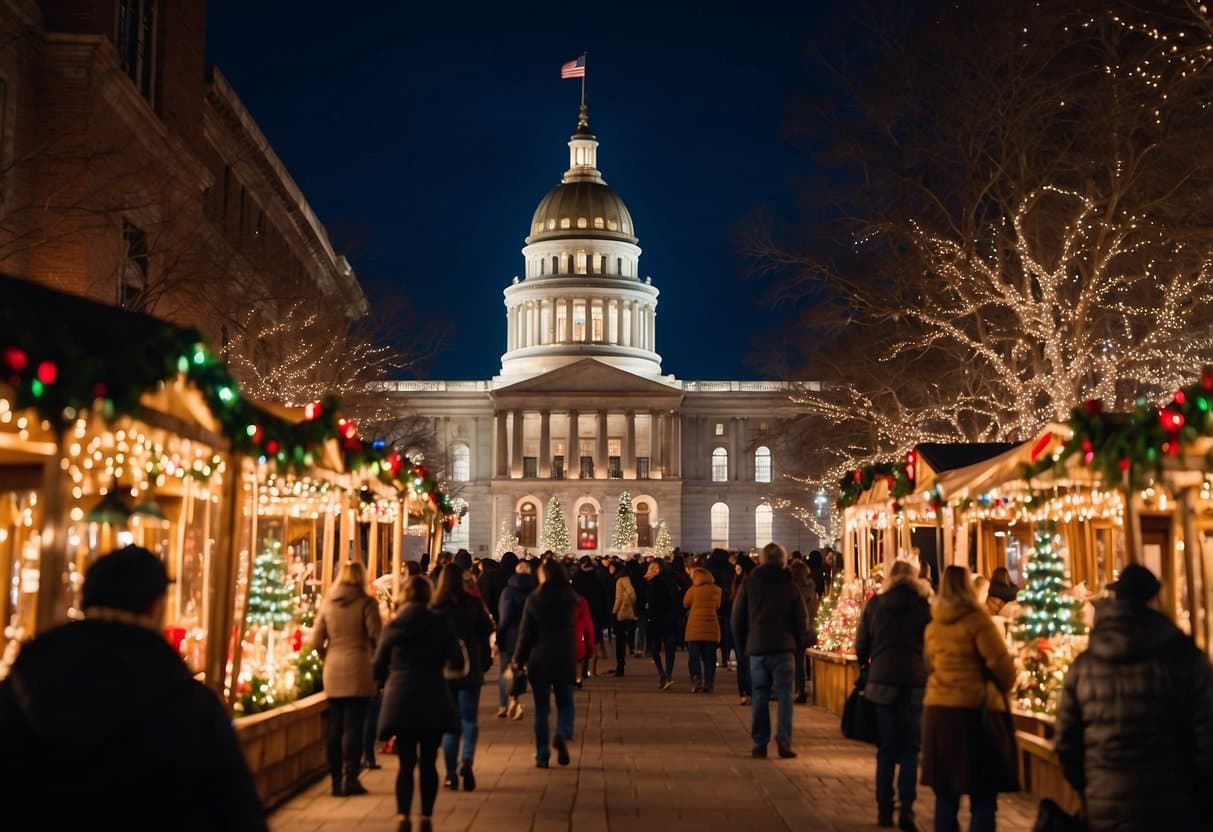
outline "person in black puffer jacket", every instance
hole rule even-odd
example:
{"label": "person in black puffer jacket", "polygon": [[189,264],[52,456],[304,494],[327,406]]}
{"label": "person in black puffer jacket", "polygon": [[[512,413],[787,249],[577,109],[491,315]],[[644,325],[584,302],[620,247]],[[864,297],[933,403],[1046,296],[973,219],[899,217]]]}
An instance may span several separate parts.
{"label": "person in black puffer jacket", "polygon": [[129,546],[98,558],[85,574],[82,603],[84,618],[47,630],[23,646],[7,677],[0,684],[0,806],[4,807],[6,829],[119,829],[132,831],[171,828],[185,832],[266,832],[265,814],[229,716],[219,697],[197,680],[159,629],[168,581],[162,561],[144,548]]}
{"label": "person in black puffer jacket", "polygon": [[1056,750],[1066,778],[1083,796],[1090,832],[1208,829],[1213,815],[1213,673],[1208,658],[1161,612],[1160,583],[1145,566],[1126,566],[1114,587],[1115,599],[1098,602],[1088,650],[1076,658],[1066,676],[1056,722]]}
{"label": "person in black puffer jacket", "polygon": [[[461,732],[447,732],[443,738],[443,749],[446,768],[446,783],[448,788],[458,791],[460,777],[467,792],[475,789],[473,762],[478,733],[478,715],[480,695],[486,669],[491,663],[490,636],[493,631],[493,625],[482,600],[465,590],[464,569],[452,562],[442,570],[432,610],[450,621],[468,653],[469,663],[468,673],[460,679],[450,682],[459,714]],[[458,779],[455,773],[458,756]]]}
{"label": "person in black puffer jacket", "polygon": [[516,567],[519,559],[514,552],[506,552],[498,563],[491,561],[485,561],[485,570],[478,579],[477,583],[481,598],[490,614],[495,616],[498,610],[501,596],[506,586],[515,573]]}
{"label": "person in black puffer jacket", "polygon": [[557,751],[559,765],[569,765],[567,742],[572,739],[575,726],[573,687],[577,672],[574,618],[578,600],[564,567],[553,558],[543,561],[539,568],[540,586],[528,598],[524,606],[513,662],[515,672],[525,666],[532,690],[535,709],[534,718],[537,768],[548,768],[550,755],[548,744],[551,698],[555,698],[557,711],[556,730],[552,745]]}
{"label": "person in black puffer jacket", "polygon": [[806,609],[802,595],[786,569],[787,555],[782,546],[771,542],[762,549],[761,563],[741,585],[732,609],[732,625],[738,649],[749,661],[751,687],[753,694],[751,705],[753,747],[752,756],[766,758],[770,735],[769,701],[773,692],[778,704],[775,738],[780,757],[788,758],[797,756],[791,747],[792,729],[792,684],[794,672],[794,652],[804,650],[807,627]]}
{"label": "person in black puffer jacket", "polygon": [[709,555],[707,568],[711,573],[715,583],[722,591],[722,601],[717,617],[721,629],[720,654],[719,667],[727,668],[730,655],[733,651],[733,642],[730,619],[732,606],[731,591],[733,568],[729,561],[728,552],[716,547]]}
{"label": "person in black puffer jacket", "polygon": [[878,747],[876,758],[876,792],[879,826],[893,826],[894,782],[895,769],[900,769],[897,781],[900,809],[899,825],[902,830],[915,830],[914,811],[926,675],[923,653],[924,630],[932,618],[924,587],[917,581],[918,569],[907,561],[898,561],[893,564],[884,588],[865,605],[857,633],[855,647],[860,667],[868,670],[863,695],[877,707]]}

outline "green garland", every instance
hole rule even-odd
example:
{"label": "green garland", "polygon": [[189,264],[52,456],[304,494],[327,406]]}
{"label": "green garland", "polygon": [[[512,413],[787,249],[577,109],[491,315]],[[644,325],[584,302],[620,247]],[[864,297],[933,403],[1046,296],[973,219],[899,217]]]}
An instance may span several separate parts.
{"label": "green garland", "polygon": [[901,462],[880,462],[847,472],[839,482],[839,495],[836,501],[836,508],[841,509],[854,505],[862,494],[870,489],[878,480],[883,479],[887,481],[891,498],[896,502],[913,493],[915,487],[912,458]]}
{"label": "green garland", "polygon": [[338,439],[346,471],[366,471],[403,493],[428,494],[443,515],[451,515],[450,498],[426,471],[380,442],[367,442],[359,436],[354,422],[338,418],[339,400],[332,396],[306,406],[304,421],[294,422],[267,411],[245,398],[224,362],[211,351],[197,329],[179,327],[151,317],[61,293],[24,280],[0,276],[0,381],[13,389],[15,409],[32,408],[59,433],[81,415],[97,408],[107,420],[138,413],[142,394],[180,376],[200,392],[232,450],[286,470],[303,470],[313,465],[325,442]]}

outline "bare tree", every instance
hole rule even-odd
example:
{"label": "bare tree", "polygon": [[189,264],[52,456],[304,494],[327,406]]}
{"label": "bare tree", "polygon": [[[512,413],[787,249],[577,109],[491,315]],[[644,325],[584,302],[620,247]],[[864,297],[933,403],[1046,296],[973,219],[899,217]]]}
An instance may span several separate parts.
{"label": "bare tree", "polygon": [[801,309],[795,327],[811,339],[796,354],[788,372],[827,382],[796,396],[807,416],[792,428],[804,453],[807,489],[834,488],[847,468],[901,453],[919,440],[1020,440],[1085,399],[1099,397],[1115,408],[1173,391],[1213,358],[1213,205],[1213,133],[1208,104],[1213,98],[1213,78],[1204,68],[1208,32],[1189,3],[1012,4],[972,0],[939,4],[865,40],[875,52],[843,58],[829,92],[845,103],[831,112],[804,99],[792,132],[832,174],[808,195],[815,230],[753,222],[743,239],[759,275],[778,277],[773,298]]}

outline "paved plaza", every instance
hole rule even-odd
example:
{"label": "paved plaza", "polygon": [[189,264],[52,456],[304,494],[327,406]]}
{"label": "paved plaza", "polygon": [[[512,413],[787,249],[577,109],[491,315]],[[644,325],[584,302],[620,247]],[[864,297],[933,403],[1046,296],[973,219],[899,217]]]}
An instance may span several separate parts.
{"label": "paved plaza", "polygon": [[[593,677],[576,696],[578,736],[571,745],[572,765],[544,770],[534,768],[529,696],[526,717],[518,722],[496,719],[496,682],[486,682],[481,703],[480,740],[476,756],[476,792],[440,792],[434,816],[435,830],[623,832],[671,830],[764,832],[768,830],[876,830],[873,790],[874,748],[841,738],[835,716],[814,706],[796,706],[794,743],[799,759],[779,760],[772,743],[767,761],[750,758],[749,709],[738,706],[733,672],[719,672],[715,695],[691,695],[684,655],[680,653],[678,681],[670,692],[658,691],[651,663],[633,660],[625,678]],[[378,832],[397,828],[393,791],[397,760],[380,755],[383,769],[362,775],[370,795],[347,798],[330,797],[327,778],[277,810],[271,818],[272,832]],[[1000,798],[999,832],[1027,832],[1036,802],[1024,795]],[[923,788],[917,807],[920,828],[929,829],[933,804],[930,790]]]}

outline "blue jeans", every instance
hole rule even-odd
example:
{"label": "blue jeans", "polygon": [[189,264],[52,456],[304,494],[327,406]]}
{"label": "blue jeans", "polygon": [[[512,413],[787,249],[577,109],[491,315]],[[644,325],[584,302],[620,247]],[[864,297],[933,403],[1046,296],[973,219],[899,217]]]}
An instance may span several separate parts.
{"label": "blue jeans", "polygon": [[499,670],[497,683],[499,698],[499,708],[505,708],[509,703],[508,688],[506,680],[506,672],[512,660],[512,652],[501,651],[499,655]]}
{"label": "blue jeans", "polygon": [[752,724],[752,736],[755,747],[766,748],[771,738],[769,702],[773,688],[777,704],[776,740],[790,744],[792,737],[793,702],[792,685],[794,658],[791,652],[749,655],[750,682],[753,696],[751,702]]}
{"label": "blue jeans", "polygon": [[568,740],[573,739],[575,724],[575,716],[572,684],[543,682],[532,680],[531,685],[534,701],[534,730],[536,745],[536,760],[546,762],[550,756],[549,727],[549,718],[551,710],[551,699],[554,694],[557,709],[556,726],[556,734]]}
{"label": "blue jeans", "polygon": [[[969,828],[970,832],[996,832],[996,795],[970,795],[971,820]],[[936,792],[936,805],[934,823],[934,832],[958,832],[959,828],[957,817],[959,811],[960,797]]]}
{"label": "blue jeans", "polygon": [[[479,732],[477,718],[481,687],[456,690],[456,703],[462,729],[461,733],[447,733],[443,735],[442,746],[448,777],[454,776],[456,772],[457,755],[463,763],[472,763]],[[459,754],[461,737],[462,739],[462,755]]]}
{"label": "blue jeans", "polygon": [[876,759],[876,798],[878,809],[892,812],[894,805],[894,773],[898,769],[897,790],[902,811],[910,810],[915,802],[918,761],[921,744],[924,688],[899,688],[896,702],[889,704],[877,704],[875,708],[878,732],[878,747]]}
{"label": "blue jeans", "polygon": [[688,641],[689,669],[692,680],[700,682],[708,689],[713,688],[716,668],[715,656],[717,644],[712,642],[700,641]]}

